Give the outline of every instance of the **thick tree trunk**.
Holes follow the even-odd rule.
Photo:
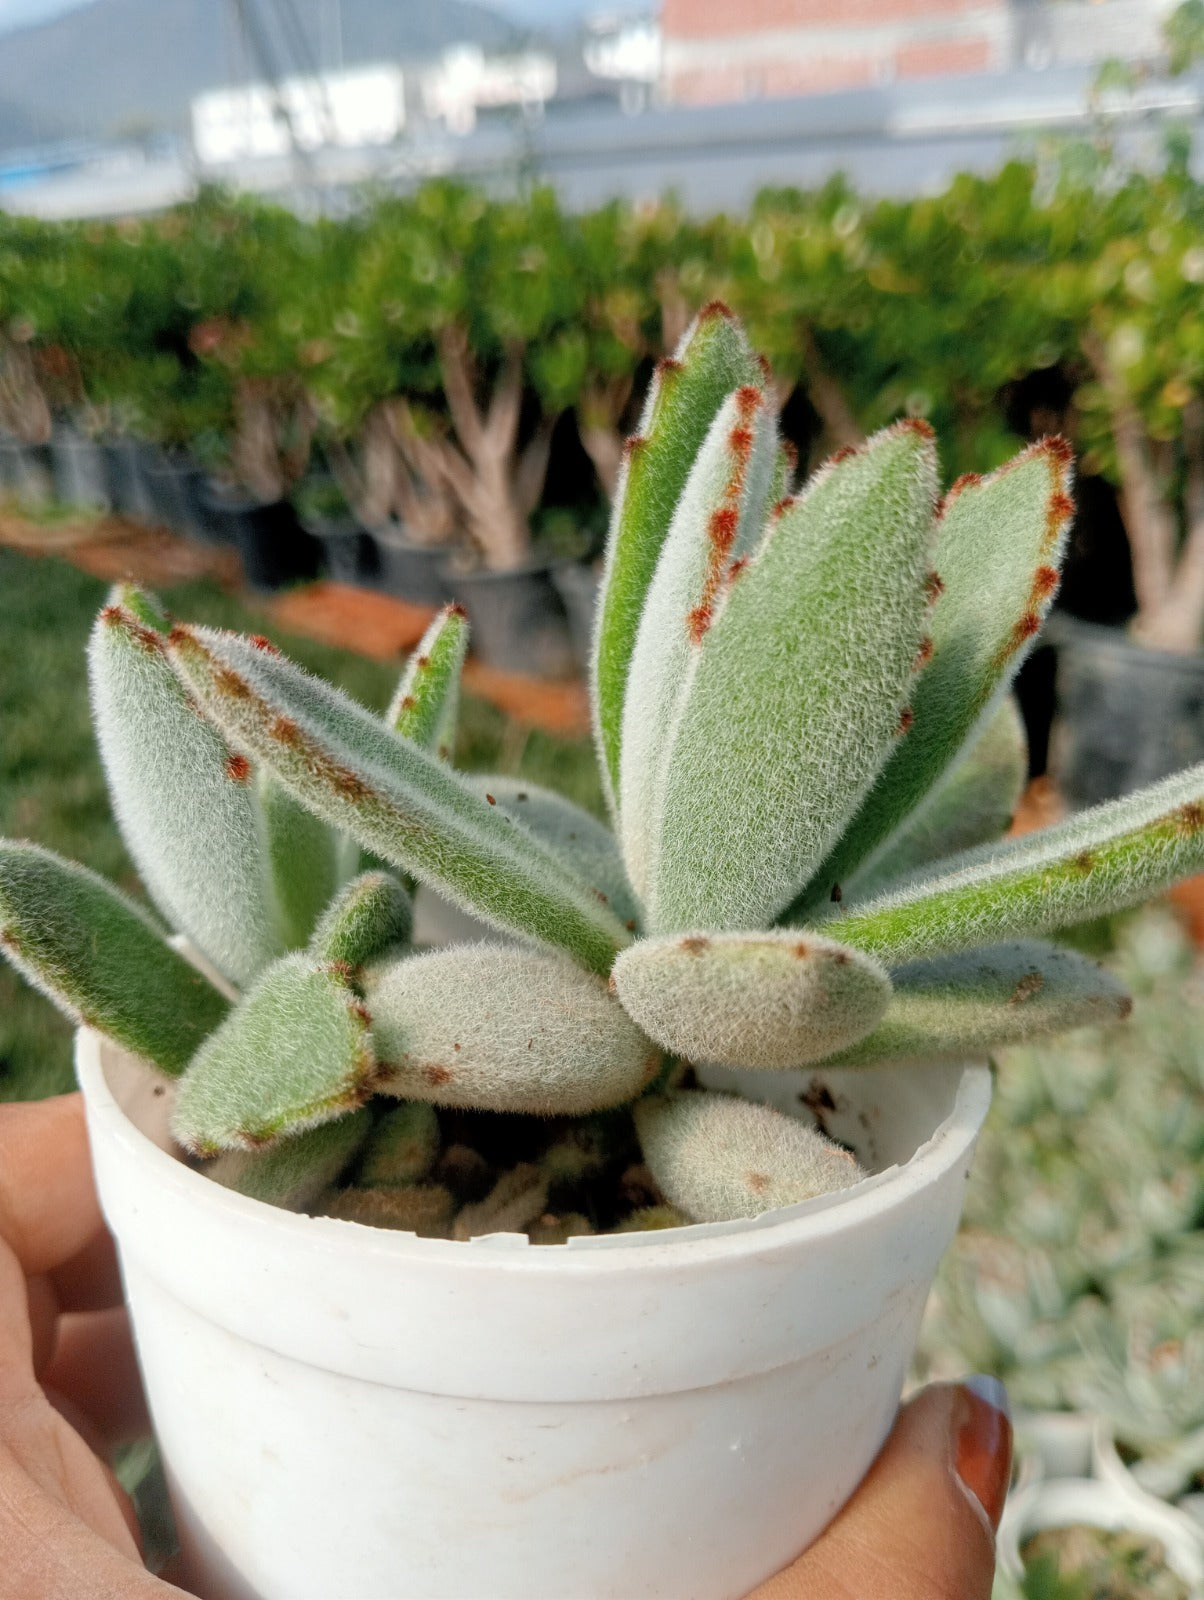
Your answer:
[[[1197,652],[1204,643],[1204,405],[1195,399],[1184,409],[1184,445],[1187,469],[1185,492],[1186,533],[1166,594],[1160,606],[1147,616],[1140,616],[1135,631],[1142,640],[1153,648],[1187,654]]]
[[[308,464],[312,444],[313,414],[305,395],[285,392],[269,381],[240,380],[235,393],[235,432],[231,447],[231,463],[239,481],[256,498],[266,504],[281,499],[299,479]]]
[[[395,513],[417,543],[433,545],[450,543],[457,533],[456,496],[448,480],[445,456],[451,448],[444,440],[429,437],[416,423],[407,401],[398,397],[385,408],[384,413],[395,452]]]
[[[1138,612],[1134,634],[1148,638],[1160,614],[1170,599],[1175,570],[1176,528],[1173,515],[1160,490],[1144,428],[1134,405],[1125,397],[1107,360],[1102,340],[1090,333],[1082,341],[1084,351],[1108,399],[1120,478],[1120,507],[1129,542]]]
[[[660,305],[662,342],[665,353],[670,355],[674,352],[691,323],[692,315],[690,306],[683,294],[675,271],[665,270],[656,276],[656,290]]]
[[[520,468],[518,438],[523,389],[523,351],[516,345],[506,353],[484,411],[477,401],[475,366],[464,330],[454,327],[443,330],[438,338],[441,376],[461,463],[444,460],[445,477],[459,499],[466,530],[490,570],[509,570],[522,566],[530,557],[530,535],[524,501],[530,501],[532,480],[542,488],[543,472],[538,468],[540,444],[536,443],[534,460],[524,469]]]
[[[587,387],[578,406],[578,430],[582,445],[593,465],[600,486],[608,502],[613,500],[623,456],[624,438],[620,423],[630,399],[633,385],[631,375],[597,382]]]
[[[804,324],[801,331],[805,363],[804,380],[809,398],[821,422],[831,450],[857,447],[865,441],[865,435],[854,414],[840,383],[824,362],[810,324]]]
[[[26,444],[44,444],[49,440],[52,428],[52,418],[49,406],[37,378],[31,352],[28,346],[0,337],[0,426]]]

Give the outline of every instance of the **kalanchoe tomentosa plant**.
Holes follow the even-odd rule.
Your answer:
[[[1092,963],[1032,936],[1133,903],[1204,864],[1204,767],[1022,840],[1000,842],[1024,775],[1023,738],[1007,686],[1052,601],[1071,506],[1069,449],[1045,439],[989,477],[962,479],[938,502],[934,439],[925,423],[906,420],[832,459],[796,494],[763,369],[729,313],[709,306],[656,375],[618,487],[601,601],[592,687],[597,739],[614,831],[556,795],[506,777],[467,778],[447,764],[467,625],[453,606],[432,624],[383,720],[285,660],[267,641],[173,623],[149,596],[119,588],[98,619],[89,654],[96,727],[118,820],[153,902],[203,962],[179,954],[148,915],[92,875],[26,843],[0,845],[0,938],[7,955],[66,1010],[177,1079],[173,1131],[218,1180],[278,1204],[450,1237],[512,1227],[552,1243],[576,1231],[747,1216],[858,1181],[856,1161],[798,1120],[688,1083],[690,1062],[768,1069],[955,1058],[1046,1030],[1124,1015],[1125,993]],[[410,943],[416,881],[505,935],[497,941],[423,949]],[[597,1174],[627,1166],[603,1202]]]

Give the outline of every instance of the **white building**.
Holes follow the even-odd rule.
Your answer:
[[[386,64],[304,77],[290,77],[275,86],[265,83],[208,91],[194,98],[191,108],[193,146],[201,166],[222,166],[249,159],[287,156],[294,147],[311,152],[330,147],[350,149],[391,144],[405,125],[405,101],[401,68]]]
[[[428,118],[444,121],[454,133],[471,133],[479,110],[513,105],[538,110],[556,93],[557,73],[555,60],[547,54],[531,52],[510,56],[487,56],[479,46],[466,44],[445,50],[438,65],[422,73],[420,87],[423,109]]]

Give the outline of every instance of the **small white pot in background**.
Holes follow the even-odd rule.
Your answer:
[[[171,1487],[189,1587],[212,1600],[737,1600],[808,1545],[853,1490],[890,1429],[934,1269],[957,1224],[974,1144],[990,1100],[988,1069],[956,1066],[772,1075],[778,1104],[832,1099],[825,1123],[875,1174],[853,1191],[746,1221],[533,1247],[518,1235],[449,1243],[279,1211],[219,1187],[169,1153],[166,1093],[138,1061],[85,1030],[76,1047],[99,1191],[118,1245],[152,1414]]]
[[[1192,1600],[1204,1600],[1204,1530],[1183,1511],[1146,1492],[1123,1463],[1104,1418],[1084,1413],[1032,1413],[1016,1417],[1017,1480],[1008,1498],[997,1537],[997,1563],[1003,1579],[1019,1585],[1025,1573],[1021,1552],[1026,1541],[1039,1532],[1078,1525],[1144,1536],[1161,1545],[1167,1566],[1186,1583]]]
[[[1001,1573],[1019,1583],[1025,1570],[1020,1551],[1029,1538],[1040,1532],[1079,1525],[1143,1536],[1160,1544],[1167,1566],[1187,1584],[1191,1600],[1204,1600],[1204,1537],[1186,1514],[1136,1489],[1127,1492],[1118,1482],[1096,1478],[1056,1478],[1034,1482],[1010,1495],[997,1537],[997,1559]]]

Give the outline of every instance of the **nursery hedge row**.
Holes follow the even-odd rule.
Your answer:
[[[586,516],[608,493],[650,369],[707,299],[723,298],[742,314],[773,365],[786,428],[808,459],[906,412],[927,417],[938,427],[949,472],[989,470],[1016,447],[1008,425],[1009,384],[1056,366],[1074,392],[1085,463],[1122,483],[1130,515],[1139,489],[1179,528],[1190,518],[1204,431],[1204,323],[1197,314],[1204,275],[1204,189],[1178,160],[1156,174],[1122,174],[1080,152],[1047,168],[1012,163],[991,179],[960,176],[937,198],[868,202],[838,180],[817,192],[765,191],[745,217],[688,218],[669,201],[648,209],[621,203],[570,216],[545,189],[508,201],[440,180],[407,197],[375,198],[346,219],[308,221],[261,201],[214,192],[152,220],[52,225],[0,214],[0,429],[35,442],[64,414],[90,431],[130,431],[194,451],[266,499],[288,490],[319,455],[362,514],[401,517],[420,539],[469,538],[499,567],[521,560],[534,510],[557,498]]]

